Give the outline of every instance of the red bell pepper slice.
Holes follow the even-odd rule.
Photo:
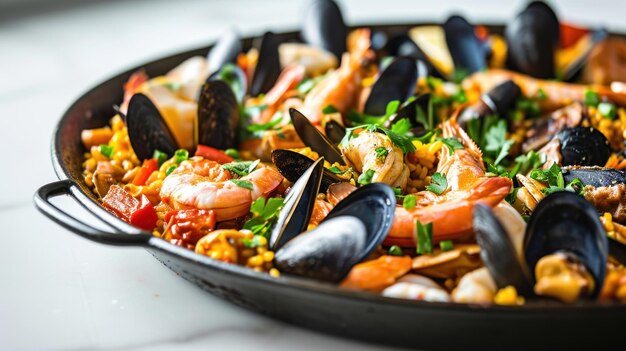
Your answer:
[[[562,48],[568,48],[574,45],[584,36],[590,31],[587,28],[575,26],[568,23],[560,23],[560,43]]]
[[[141,203],[138,206],[132,213],[130,217],[130,224],[145,230],[148,231],[152,231],[155,227],[158,219],[156,210],[149,200],[145,195],[142,195]]]
[[[229,163],[235,161],[234,158],[227,155],[222,151],[208,146],[202,145],[198,145],[194,156],[200,156],[206,159],[211,160],[217,162],[221,164]]]
[[[158,170],[158,161],[155,159],[148,159],[150,160],[145,160],[142,166],[134,178],[131,184],[138,186],[144,186],[150,176],[154,171]]]

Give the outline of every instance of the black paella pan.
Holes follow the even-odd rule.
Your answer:
[[[41,187],[34,196],[35,204],[41,212],[65,228],[87,239],[109,245],[144,247],[168,268],[205,290],[238,305],[296,325],[342,336],[392,345],[422,348],[515,348],[581,347],[585,345],[596,348],[618,345],[623,341],[623,331],[626,324],[626,305],[613,303],[581,302],[571,305],[546,302],[530,302],[523,306],[475,305],[413,301],[388,298],[369,293],[345,290],[329,284],[286,276],[277,278],[242,267],[211,259],[170,243],[129,225],[105,210],[84,182],[81,173],[84,150],[80,136],[81,130],[105,126],[114,112],[112,105],[122,100],[122,86],[132,72],[142,67],[150,77],[163,74],[189,57],[205,54],[210,47],[204,47],[153,61],[120,74],[97,86],[78,99],[65,113],[56,127],[51,148],[52,159],[56,173],[61,180]],[[68,195],[81,204],[108,226],[107,230],[98,229],[67,213],[53,204],[49,199],[61,195]],[[405,31],[417,24],[369,26],[375,29],[390,33]],[[297,40],[298,32],[280,33],[277,38],[282,41]],[[493,33],[502,33],[503,26],[487,26]],[[245,39],[244,48],[250,48],[253,39]]]

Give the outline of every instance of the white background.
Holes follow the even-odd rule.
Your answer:
[[[235,307],[204,292],[173,274],[141,249],[118,249],[95,244],[79,238],[49,221],[33,208],[31,197],[38,186],[56,180],[49,158],[49,146],[53,128],[62,113],[81,93],[110,76],[144,61],[211,42],[227,27],[237,27],[242,33],[252,35],[268,30],[297,29],[303,1],[250,0],[224,1],[73,1],[79,6],[68,6],[28,0],[29,7],[15,7],[18,1],[5,1],[0,6],[0,349],[63,350],[94,349],[263,349],[284,350],[305,348],[354,350],[375,349],[381,347],[328,336],[286,325]],[[523,1],[437,1],[356,0],[340,2],[347,22],[443,20],[453,11],[461,12],[473,21],[508,21],[522,7]],[[592,25],[603,25],[612,30],[626,30],[626,4],[622,1],[557,1],[554,5],[562,19]],[[76,206],[66,200],[63,205],[83,217]]]

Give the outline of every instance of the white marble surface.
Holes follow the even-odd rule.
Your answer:
[[[33,350],[122,349],[128,350],[211,349],[321,349],[366,350],[380,347],[320,334],[290,326],[238,308],[207,294],[171,273],[142,249],[118,249],[95,244],[79,238],[49,221],[34,209],[30,198],[38,186],[56,180],[49,158],[49,147],[52,129],[64,109],[85,90],[125,68],[162,55],[205,44],[218,36],[225,27],[236,27],[246,34],[255,34],[267,29],[277,30],[297,28],[302,1],[239,0],[235,1],[126,1],[97,2],[62,10],[44,10],[14,18],[5,12],[0,17],[0,204],[0,349]],[[507,20],[522,5],[522,1],[439,1],[356,0],[341,2],[348,22],[443,19],[453,10],[459,10],[473,20]],[[613,30],[626,30],[624,1],[559,1],[557,6],[560,16],[571,21],[604,25]],[[76,204],[62,199],[62,205],[83,218],[88,218]]]

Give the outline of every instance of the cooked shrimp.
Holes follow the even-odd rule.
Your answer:
[[[319,123],[322,116],[322,111],[324,107],[331,105],[341,113],[347,113],[350,108],[356,106],[361,87],[361,83],[364,73],[362,63],[363,59],[370,54],[370,29],[360,29],[351,34],[353,40],[350,46],[350,52],[343,55],[341,61],[341,66],[336,70],[330,73],[310,91],[305,98],[302,113],[310,119],[312,123]]]
[[[383,296],[395,298],[418,300],[437,302],[450,302],[450,295],[434,281],[426,277],[414,274],[408,274],[398,280],[398,282],[391,286],[385,289],[382,293]]]
[[[616,92],[605,86],[595,85],[589,86],[536,79],[529,76],[502,69],[494,69],[475,73],[463,81],[463,86],[464,90],[473,90],[477,89],[483,92],[487,91],[508,80],[513,80],[521,89],[524,95],[530,97],[537,96],[540,88],[545,92],[546,98],[538,102],[543,110],[552,111],[570,104],[575,101],[584,101],[585,90],[589,88],[596,92],[601,98],[605,98],[615,103],[620,106],[626,106],[626,93]]]
[[[463,143],[464,148],[456,150],[450,155],[446,147],[442,149],[437,171],[446,176],[448,187],[443,194],[437,195],[429,191],[422,191],[417,193],[417,205],[413,210],[398,206],[395,212],[394,222],[385,241],[386,245],[398,245],[406,247],[415,247],[415,233],[416,219],[422,223],[433,223],[433,238],[436,242],[460,237],[472,233],[472,217],[474,204],[480,202],[493,207],[499,204],[509,193],[513,182],[507,177],[486,177],[480,149],[456,123],[456,116],[443,124],[443,136],[447,138],[454,137]]]
[[[342,281],[341,286],[345,288],[360,289],[372,291],[381,291],[387,287],[395,283],[398,278],[404,275],[411,269],[412,261],[409,256],[395,256],[385,255],[373,260],[357,264],[351,270],[348,276]]]
[[[497,288],[487,268],[483,267],[473,271],[463,276],[459,282],[458,286],[453,291],[451,296],[454,302],[463,303],[493,303],[493,301],[497,292]]]
[[[218,222],[243,216],[248,213],[252,201],[262,196],[267,196],[275,190],[283,181],[283,177],[276,171],[267,167],[258,168],[254,171],[240,179],[249,183],[253,189],[249,189],[238,185],[230,180],[230,173],[222,168],[219,163],[197,157],[183,162],[175,171],[163,180],[160,194],[163,202],[168,203],[176,209],[184,209],[193,208],[214,210]]]
[[[393,144],[386,135],[380,133],[363,131],[357,137],[350,139],[347,145],[341,147],[345,157],[351,164],[355,170],[362,173],[367,171],[374,170],[371,182],[382,182],[388,184],[393,187],[405,188],[407,183],[410,171],[404,162],[404,156],[402,150]],[[386,152],[386,155],[381,156],[379,151]]]

